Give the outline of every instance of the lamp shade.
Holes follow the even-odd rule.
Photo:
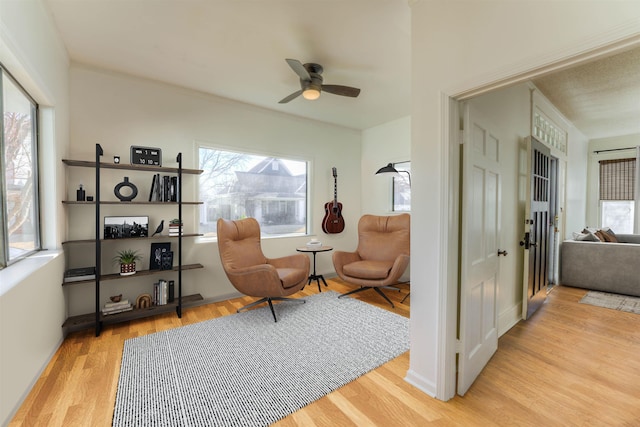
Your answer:
[[[391,173],[398,174],[398,171],[393,167],[392,163],[388,163],[387,165],[379,169],[376,173],[376,174]]]

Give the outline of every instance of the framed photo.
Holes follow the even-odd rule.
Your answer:
[[[118,217],[104,216],[104,239],[114,239],[129,238],[148,237],[148,228],[149,216],[116,216]]]
[[[159,270],[163,269],[162,266],[163,254],[171,253],[171,260],[172,262],[171,242],[167,242],[165,243],[152,243],[151,246],[149,268],[149,270]]]
[[[173,252],[171,251],[166,251],[168,252],[163,252],[161,255],[161,265],[160,269],[163,270],[171,270],[173,267]]]

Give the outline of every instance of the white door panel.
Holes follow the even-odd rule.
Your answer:
[[[461,395],[465,393],[497,349],[497,322],[498,254],[500,239],[500,172],[499,165],[501,141],[495,127],[467,104],[465,108],[463,156],[463,179],[461,265],[460,314],[460,348],[458,382],[458,391]]]

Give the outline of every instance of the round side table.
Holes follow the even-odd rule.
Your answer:
[[[309,277],[307,285],[311,284],[315,280],[317,283],[319,292],[321,292],[320,281],[321,279],[325,286],[328,286],[323,276],[316,274],[316,253],[321,252],[327,252],[333,250],[333,247],[329,246],[317,246],[319,247],[302,246],[295,249],[299,252],[309,253],[313,253],[313,273]]]

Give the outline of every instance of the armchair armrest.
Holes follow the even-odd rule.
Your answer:
[[[410,256],[402,254],[397,257],[393,265],[388,277],[385,281],[390,283],[388,284],[396,283],[400,278],[405,271],[409,264],[410,260]]]

